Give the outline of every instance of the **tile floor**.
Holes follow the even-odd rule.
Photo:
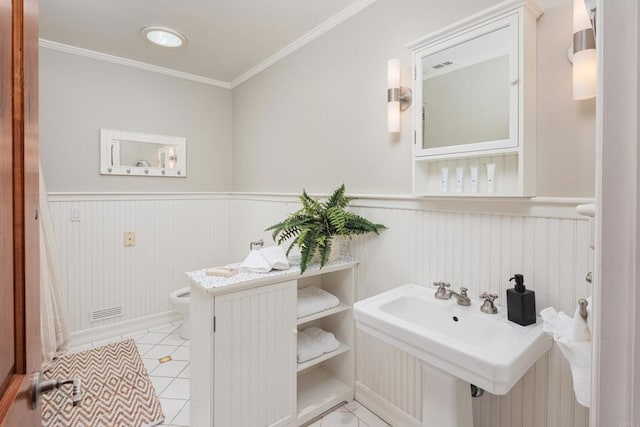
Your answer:
[[[142,330],[137,332],[100,340],[70,348],[69,352],[80,351],[128,338],[134,339],[148,373],[151,381],[155,388],[165,415],[165,423],[161,426],[190,426],[189,386],[190,372],[189,359],[190,341],[182,339],[179,335],[180,322]],[[387,423],[356,401],[352,401],[313,423],[308,427],[390,427]],[[160,363],[159,359],[170,355],[171,361]]]

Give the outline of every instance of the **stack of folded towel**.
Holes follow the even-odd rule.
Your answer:
[[[289,268],[289,262],[283,248],[279,246],[272,246],[257,250],[252,250],[242,263],[241,268],[246,271],[261,273],[269,273],[272,269],[281,270],[285,270]]]
[[[340,302],[338,298],[322,289],[312,286],[306,287],[298,290],[298,300],[297,304],[298,312],[297,317],[299,318],[311,315],[337,306]]]
[[[335,337],[333,333],[327,332],[317,327],[310,327],[299,332],[297,342],[297,359],[298,363],[302,363],[338,349],[340,345],[339,341]]]

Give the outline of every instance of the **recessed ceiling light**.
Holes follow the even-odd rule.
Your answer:
[[[146,27],[141,30],[141,33],[144,39],[154,44],[164,47],[168,47],[175,48],[183,46],[187,41],[185,36],[169,28],[157,27]]]

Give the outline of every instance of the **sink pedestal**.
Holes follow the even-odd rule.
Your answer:
[[[422,363],[422,426],[427,427],[473,427],[472,406],[470,384],[428,364]]]

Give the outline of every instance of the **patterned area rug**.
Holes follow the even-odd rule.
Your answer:
[[[71,400],[71,385],[63,385],[60,391],[43,395],[42,419],[44,427],[132,427],[157,425],[165,421],[159,400],[147,374],[134,341],[129,339],[101,347],[66,355],[56,360],[44,374],[44,380],[55,379],[80,378],[82,382],[82,402],[74,407]]]

